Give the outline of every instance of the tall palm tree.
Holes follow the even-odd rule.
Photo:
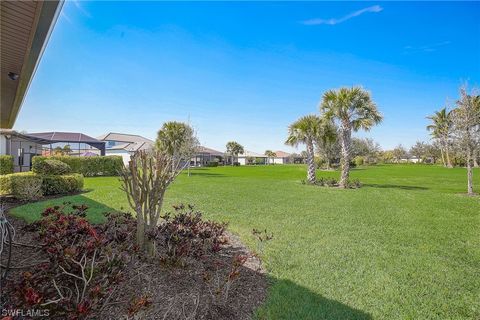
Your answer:
[[[300,144],[306,144],[307,162],[308,167],[307,174],[307,181],[313,185],[316,181],[315,173],[314,152],[314,141],[319,131],[321,119],[315,115],[308,115],[302,117],[293,123],[289,127],[289,134],[285,144],[297,147]]]
[[[231,141],[226,144],[226,153],[230,155],[232,158],[232,166],[234,163],[234,157],[238,157],[239,154],[243,154],[244,152],[244,147],[240,144],[239,143],[234,141]]]
[[[431,120],[433,123],[427,126],[427,130],[432,132],[431,134],[433,138],[437,139],[439,141],[441,148],[441,153],[442,161],[446,167],[451,168],[453,167],[450,160],[449,149],[449,144],[452,128],[452,111],[448,112],[446,108],[443,108],[439,111],[437,111],[432,115],[426,118]]]
[[[276,153],[271,150],[266,150],[264,154],[267,156],[267,164],[270,164],[270,159],[272,158],[273,160],[276,156]],[[275,162],[271,163],[274,164],[274,163]]]
[[[347,188],[350,170],[351,150],[351,137],[352,131],[357,131],[361,129],[368,130],[382,121],[382,116],[378,110],[376,105],[371,98],[370,93],[359,87],[348,88],[344,87],[337,90],[330,90],[324,93],[320,108],[326,119],[338,120],[340,128],[340,135],[342,154],[342,172],[340,182],[340,187]]]

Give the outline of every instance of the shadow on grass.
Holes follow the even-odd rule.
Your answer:
[[[366,187],[378,188],[382,188],[389,189],[389,188],[393,189],[412,190],[428,190],[429,188],[417,186],[396,185],[392,184],[366,184],[368,183],[362,185]]]
[[[258,309],[257,313],[260,319],[284,319],[347,320],[351,319],[362,320],[366,320],[373,319],[371,315],[361,310],[356,309],[340,302],[326,298],[312,291],[289,280],[283,279],[281,280],[268,277],[271,285],[265,304]]]
[[[195,172],[199,169],[195,169],[195,171],[191,171],[190,174],[192,176],[196,176],[213,177],[225,177],[225,175],[224,174],[208,172]]]
[[[9,213],[13,216],[24,220],[28,223],[31,223],[41,218],[41,214],[47,207],[67,205],[71,208],[72,205],[85,205],[88,207],[87,216],[86,216],[89,221],[93,223],[101,223],[105,221],[105,213],[119,211],[97,201],[93,200],[82,195],[86,192],[82,192],[81,194],[69,195],[61,197],[50,198],[35,202],[32,202],[14,207],[11,207]]]

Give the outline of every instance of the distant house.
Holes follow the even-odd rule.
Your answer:
[[[151,149],[154,145],[154,141],[144,137],[137,135],[132,134],[116,133],[108,133],[97,138],[97,139],[106,142],[106,155],[115,155],[122,156],[124,164],[127,165],[130,160],[131,155],[140,150],[144,150]]]
[[[255,164],[266,164],[267,162],[267,156],[263,154],[261,154],[246,150],[244,154],[239,154],[237,160],[238,161],[240,165]]]
[[[269,161],[269,164],[287,164],[292,163],[292,159],[291,154],[283,151],[275,151],[276,156],[273,158],[271,158],[267,161]]]
[[[214,162],[223,163],[224,161],[224,153],[219,151],[202,146],[201,146],[199,147],[198,147],[197,151],[194,157],[192,157],[191,162],[191,166],[199,167],[200,166],[205,166],[210,162]]]
[[[65,132],[22,133],[16,131],[11,129],[0,129],[0,139],[1,143],[0,154],[12,155],[14,160],[14,172],[29,171],[32,164],[32,158],[36,155],[41,155],[48,156],[58,154],[59,150],[63,154],[74,156],[79,156],[87,152],[93,153],[97,155],[105,155],[105,142],[96,139],[81,133]]]

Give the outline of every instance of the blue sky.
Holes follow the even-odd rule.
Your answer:
[[[472,86],[480,83],[480,2],[309,2],[177,3],[155,2],[74,2],[65,4],[14,128],[30,132],[49,131],[73,131],[95,136],[112,131],[138,134],[153,138],[163,122],[170,120],[189,121],[195,128],[202,144],[222,151],[229,140],[239,141],[248,150],[262,152],[266,149],[293,150],[283,145],[288,125],[302,115],[319,112],[318,105],[322,94],[325,90],[342,86],[361,85],[370,91],[386,120],[368,133],[360,132],[355,135],[372,137],[386,149],[401,143],[408,146],[419,140],[428,140],[425,117],[455,98],[460,84],[466,80]]]

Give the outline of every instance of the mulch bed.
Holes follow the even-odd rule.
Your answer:
[[[248,251],[235,235],[227,233],[228,241],[216,255],[214,259],[192,259],[186,262],[184,266],[169,266],[156,261],[141,259],[132,259],[124,271],[124,280],[114,287],[104,304],[99,314],[90,315],[89,319],[247,319],[251,319],[256,308],[260,306],[266,297],[267,277],[259,259]],[[7,215],[7,219],[16,229],[15,243],[13,247],[11,267],[7,279],[11,280],[20,278],[23,272],[29,271],[29,265],[36,264],[46,258],[34,240],[36,232],[30,232],[25,229],[26,222]],[[238,277],[231,287],[227,301],[215,299],[215,280],[227,277],[232,265],[232,259],[238,254],[245,254],[249,257],[246,263],[240,268]],[[204,281],[206,276],[213,277],[208,281]],[[55,319],[55,315],[50,314],[49,319]],[[23,317],[17,319],[27,319]]]

